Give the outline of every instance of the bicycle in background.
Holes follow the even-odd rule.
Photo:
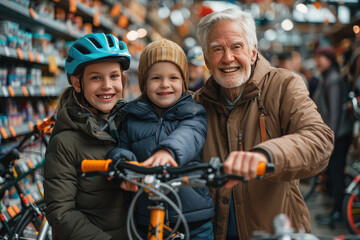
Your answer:
[[[147,239],[152,240],[162,240],[189,239],[189,230],[186,219],[182,213],[181,201],[176,190],[183,187],[200,187],[204,186],[219,187],[224,186],[228,180],[233,179],[244,181],[243,177],[238,175],[224,174],[222,171],[222,164],[219,158],[212,158],[209,163],[200,163],[192,166],[172,167],[168,165],[164,166],[150,167],[142,167],[140,163],[123,160],[113,161],[111,159],[105,160],[83,160],[81,164],[81,170],[83,177],[97,175],[103,175],[111,179],[123,179],[131,182],[139,186],[139,190],[135,195],[130,205],[127,220],[127,230],[129,239],[134,239],[133,234],[138,239],[142,239],[137,230],[134,219],[134,211],[137,200],[143,192],[147,193],[149,198],[154,203],[149,208],[151,212],[147,235]],[[166,208],[169,204],[178,213],[179,218],[173,229],[164,224]],[[269,172],[274,171],[274,164],[262,162],[258,166],[257,174],[259,178]],[[167,195],[170,193],[175,196],[176,202],[172,201]],[[183,224],[184,233],[178,232],[179,225]],[[137,181],[132,179],[138,179]]]
[[[350,164],[346,166],[345,171],[346,175],[351,176],[351,182],[347,184],[345,190],[342,210],[346,224],[351,232],[356,234],[360,234],[360,184],[359,186],[360,178],[360,97],[356,97],[353,92],[350,96],[350,101],[343,106],[352,111],[353,115],[355,119],[353,131],[353,141],[349,151],[349,156],[351,160]]]
[[[55,116],[43,119],[40,123],[35,125],[33,130],[27,134],[4,155],[0,160],[0,173],[1,181],[0,196],[2,200],[6,195],[5,193],[11,189],[15,189],[19,197],[20,207],[16,204],[9,206],[0,205],[0,239],[26,239],[51,240],[51,231],[45,217],[45,204],[42,198],[36,202],[32,196],[31,191],[27,194],[21,182],[26,178],[41,168],[44,162],[44,150],[36,151],[32,150],[33,145],[41,142],[46,149],[48,142],[48,135],[51,131],[56,120]],[[41,181],[38,184],[40,196],[42,191]]]
[[[357,97],[354,92],[351,91],[348,96],[349,101],[345,102],[342,107],[342,108],[350,114],[350,117],[354,119],[353,136],[353,141],[350,147],[347,155],[345,171],[345,186],[349,185],[357,174],[358,165],[360,164],[360,96]],[[326,168],[318,174],[309,178],[301,179],[299,184],[300,190],[305,201],[308,202],[313,196],[319,186],[324,185],[325,188],[327,178],[326,173]]]

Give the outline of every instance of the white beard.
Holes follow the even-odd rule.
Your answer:
[[[251,71],[246,72],[248,73],[243,72],[241,75],[242,76],[234,81],[231,81],[231,79],[227,80],[225,77],[225,79],[217,76],[217,74],[213,76],[216,82],[221,86],[228,89],[233,88],[239,87],[240,86],[247,82],[249,80]],[[229,78],[231,78],[230,76]]]

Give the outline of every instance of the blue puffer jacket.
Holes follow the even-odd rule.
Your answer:
[[[147,97],[144,97],[139,100],[131,102],[122,110],[126,115],[125,120],[122,124],[120,136],[120,148],[114,149],[109,153],[109,157],[119,154],[121,148],[132,151],[135,155],[138,162],[142,162],[148,158],[159,149],[167,149],[173,156],[179,166],[194,164],[202,161],[200,154],[205,141],[207,128],[206,115],[205,109],[200,105],[196,104],[190,94],[184,94],[174,105],[166,110],[159,116],[151,105]],[[183,213],[189,223],[209,219],[214,216],[214,205],[207,187],[198,187],[196,188],[182,188],[179,192],[183,207]],[[136,218],[139,225],[148,225],[150,213],[146,207],[152,203],[144,193],[138,200]],[[170,207],[169,216],[170,223],[175,223],[178,218],[178,214]],[[175,199],[170,195],[169,197],[174,201]]]

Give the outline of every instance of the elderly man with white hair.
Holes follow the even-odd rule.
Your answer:
[[[273,232],[272,220],[280,213],[284,213],[288,216],[295,231],[303,230],[307,232],[311,231],[309,212],[299,189],[299,179],[317,175],[327,164],[333,148],[333,132],[323,121],[316,108],[301,77],[288,70],[271,67],[268,61],[258,52],[255,22],[250,14],[234,8],[212,13],[201,19],[198,28],[198,39],[203,49],[205,62],[211,74],[204,87],[195,93],[194,99],[206,108],[207,113],[208,133],[203,152],[203,160],[207,161],[212,157],[220,156],[224,163],[224,170],[228,173],[241,174],[249,180],[245,182],[229,181],[225,187],[218,189],[212,189],[212,196],[215,202],[214,235],[215,239],[248,239],[255,230],[262,230],[269,233]],[[275,166],[275,171],[260,179],[256,179],[256,169],[259,162],[272,162]]]

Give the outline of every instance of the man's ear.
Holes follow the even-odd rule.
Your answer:
[[[72,75],[70,79],[72,84],[72,85],[77,93],[80,93],[81,91],[80,83],[80,79],[77,77],[73,76]]]
[[[255,62],[257,58],[257,53],[258,53],[257,49],[257,45],[255,44],[253,49],[251,51],[251,60],[250,58],[251,62],[251,64],[252,66]]]
[[[209,69],[209,64],[206,58],[204,57],[205,66],[206,66],[209,71],[211,71],[210,67]]]

